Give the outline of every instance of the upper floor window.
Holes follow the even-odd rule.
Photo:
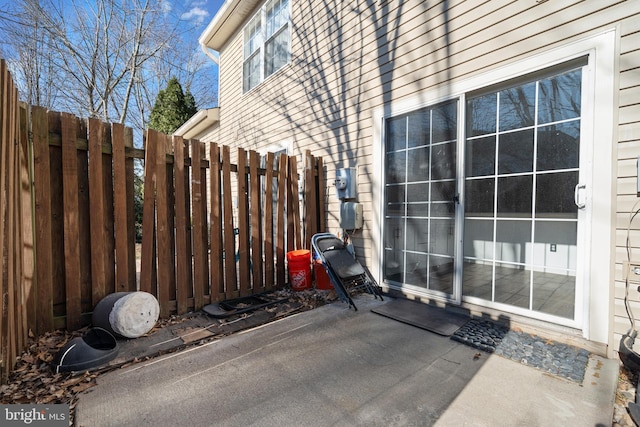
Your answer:
[[[243,91],[247,92],[290,61],[290,25],[289,0],[271,0],[264,4],[244,29],[243,70]]]

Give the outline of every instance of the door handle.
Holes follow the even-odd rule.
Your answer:
[[[574,193],[574,202],[578,209],[582,209],[585,208],[586,204],[585,203],[580,201],[580,195],[581,191],[579,190],[583,190],[586,189],[586,184],[578,184],[575,186]]]

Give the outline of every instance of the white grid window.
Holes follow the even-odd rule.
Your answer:
[[[290,61],[290,23],[289,0],[271,0],[262,7],[245,27],[244,34],[243,92],[247,92],[256,86],[262,81],[281,68]]]

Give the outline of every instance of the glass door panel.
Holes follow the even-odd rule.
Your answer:
[[[466,109],[464,238],[463,243],[463,296],[572,320],[576,317],[578,250],[578,228],[579,212],[574,200],[574,192],[580,177],[581,68],[500,90],[493,93],[467,99]]]
[[[449,298],[454,292],[455,216],[457,144],[457,102],[449,102],[387,120],[386,127],[387,138],[385,159],[386,163],[384,239],[384,256],[383,263],[384,279],[389,283],[400,286],[409,285]]]

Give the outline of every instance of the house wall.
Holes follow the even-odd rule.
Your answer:
[[[374,222],[380,172],[373,159],[381,140],[374,133],[374,112],[387,109],[392,103],[413,102],[423,93],[439,93],[444,100],[454,84],[605,31],[615,29],[618,62],[611,63],[611,72],[615,74],[614,104],[619,104],[617,125],[611,138],[617,158],[610,167],[617,171],[615,226],[615,260],[615,276],[608,279],[612,304],[603,311],[614,315],[592,320],[609,322],[609,347],[617,348],[617,341],[629,326],[624,306],[623,260],[626,256],[626,232],[630,211],[635,201],[636,158],[640,150],[640,1],[519,0],[495,0],[480,2],[451,1],[429,2],[418,0],[368,0],[360,2],[341,2],[333,0],[291,0],[292,14],[291,62],[248,93],[242,94],[242,29],[220,51],[220,143],[258,150],[276,143],[287,142],[298,156],[308,148],[314,155],[323,157],[326,166],[329,231],[338,232],[339,203],[332,186],[336,168],[357,167],[358,201],[364,204],[365,227],[352,237],[357,253],[368,263],[377,261],[379,225]],[[632,245],[640,261],[640,231],[636,221],[631,234]],[[634,287],[630,292],[631,305],[640,318],[640,296]]]

